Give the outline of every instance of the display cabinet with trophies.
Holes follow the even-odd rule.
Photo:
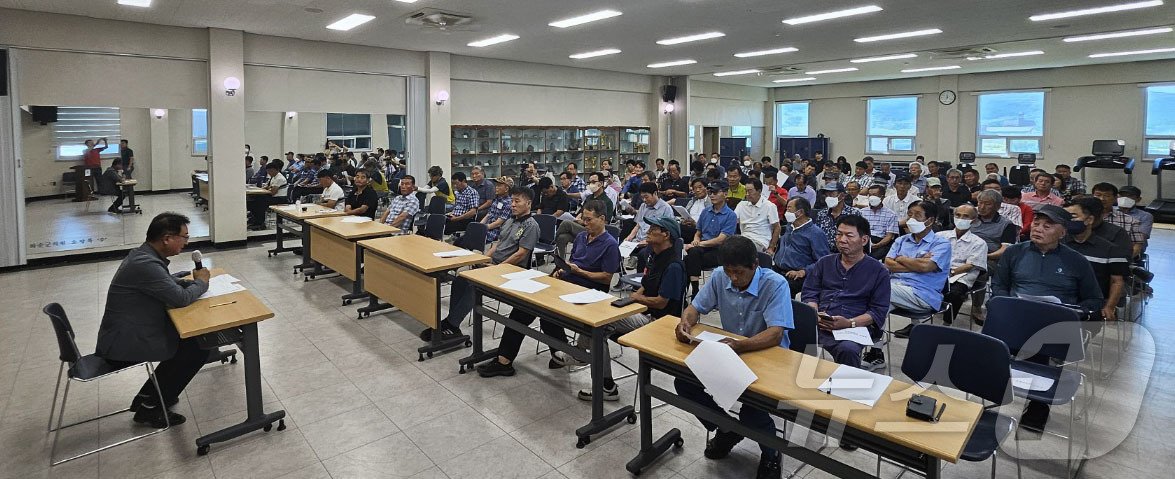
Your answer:
[[[452,126],[452,171],[462,171],[468,175],[474,166],[480,166],[487,177],[518,176],[527,163],[534,162],[539,171],[557,174],[565,170],[568,163],[574,163],[582,177],[589,172],[598,170],[604,160],[610,161],[614,170],[621,168],[619,164],[630,158],[648,162],[649,150],[649,129],[645,127],[596,127],[486,126]]]

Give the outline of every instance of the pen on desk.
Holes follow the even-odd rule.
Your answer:
[[[936,415],[933,422],[937,423],[942,416],[945,411],[947,405],[944,401],[941,408],[939,411]]]
[[[825,392],[830,395],[832,394],[833,378],[831,375],[828,380],[828,390]]]
[[[211,308],[228,305],[234,304],[238,301],[234,300],[228,302],[220,303],[209,306],[209,308]]]

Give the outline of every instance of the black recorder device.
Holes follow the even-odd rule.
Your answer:
[[[930,422],[937,422],[945,410],[946,404],[944,403],[940,409],[935,399],[928,396],[914,394],[909,400],[907,406],[906,415],[912,418]]]

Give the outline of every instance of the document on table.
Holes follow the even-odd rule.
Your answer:
[[[593,289],[588,289],[583,291],[575,293],[561,295],[559,298],[573,304],[588,304],[606,300],[614,300],[618,298],[605,292]]]
[[[620,253],[622,258],[630,256],[635,249],[640,246],[638,242],[624,241],[619,246]]]
[[[456,250],[440,252],[433,253],[434,256],[442,258],[449,258],[456,257],[469,256],[475,254],[474,252],[469,250],[463,249]]]
[[[871,346],[875,343],[872,339],[867,327],[856,327],[854,328],[847,328],[833,331],[834,339],[844,341],[850,341],[867,346]]]
[[[948,284],[957,282],[963,278],[967,273],[968,272],[962,272],[964,273],[959,273],[948,278]]]
[[[892,381],[892,377],[882,375],[845,365],[840,365],[826,381],[820,385],[818,389],[831,395],[846,399],[868,406],[873,407]]]
[[[364,216],[347,216],[342,218],[341,222],[346,223],[364,223],[372,221],[372,219],[368,217]]]
[[[240,280],[228,274],[223,274],[211,278],[209,282],[209,286],[206,292],[197,299],[204,299],[224,295],[245,290],[245,288],[236,283]]]
[[[516,291],[524,293],[534,293],[550,287],[546,284],[537,282],[530,279],[514,279],[503,283],[500,287],[504,289]]]
[[[1017,294],[1017,298],[1024,299],[1034,301],[1050,303],[1059,304],[1063,304],[1061,300],[1055,296],[1041,296],[1022,294]]]
[[[1047,391],[1051,389],[1055,381],[1050,378],[1043,377],[1022,371],[1013,368],[1011,371],[1011,379],[1014,387],[1022,390],[1043,391]]]
[[[561,216],[558,217],[559,220],[564,221],[575,221],[575,217],[569,213],[568,212],[564,212]]]
[[[731,408],[748,386],[757,380],[757,376],[728,345],[713,341],[702,341],[685,360],[686,364],[719,406],[725,410]]]
[[[635,218],[635,215],[627,214],[624,214],[620,215],[620,218],[626,220],[630,220]]]
[[[728,336],[708,331],[703,331],[696,335],[687,335],[687,338],[693,343],[700,343],[705,341],[718,342],[724,339],[728,338]]]
[[[532,279],[549,275],[543,271],[532,269],[525,270],[501,275],[501,277],[510,280],[521,280]]]

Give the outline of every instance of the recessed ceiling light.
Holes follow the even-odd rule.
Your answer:
[[[783,23],[790,25],[796,25],[827,20],[857,15],[882,11],[881,7],[873,5],[848,9],[801,17],[794,18],[783,20]]]
[[[566,28],[582,24],[605,19],[622,15],[622,12],[611,10],[603,10],[597,12],[557,21],[549,23],[549,26],[561,28]]]
[[[503,34],[497,36],[481,40],[468,43],[467,46],[474,47],[484,47],[500,43],[511,41],[520,38],[519,36],[511,34]]]
[[[721,32],[708,32],[705,33],[681,37],[666,39],[657,41],[656,43],[662,45],[671,45],[716,38],[723,37],[726,35]]]
[[[756,69],[747,69],[743,70],[731,71],[714,73],[713,76],[719,76],[717,77],[727,76],[742,75],[747,74],[758,73],[762,70]]]
[[[1175,48],[1162,48],[1158,49],[1154,49],[1133,51],[1129,51],[1106,53],[1091,54],[1088,58],[1098,58],[1122,56],[1161,53],[1175,52]]]
[[[697,63],[697,60],[687,59],[685,60],[681,60],[665,62],[651,64],[647,65],[647,68],[660,68],[693,64]]]
[[[774,80],[773,79],[773,83],[785,83],[800,82],[816,80],[816,77],[803,77],[801,78],[794,78]]]
[[[1041,55],[1045,53],[1042,51],[1037,50],[1033,51],[1016,52],[996,54],[986,55],[982,57],[974,57],[976,56],[967,57],[967,59],[972,61],[985,59],[989,60],[994,59],[1012,58],[1019,57]]]
[[[593,51],[575,54],[569,56],[569,58],[576,59],[584,59],[615,54],[621,53],[621,50],[617,49],[603,49],[601,50]]]
[[[334,30],[347,31],[372,20],[376,17],[370,15],[360,14],[352,14],[327,26],[326,28]]]
[[[1078,42],[1100,40],[1147,35],[1169,33],[1174,30],[1170,27],[1159,27],[1146,29],[1107,33],[1086,35],[1081,36],[1067,37],[1062,40],[1065,42]]]
[[[394,0],[396,1],[404,3],[414,3],[418,0]]]
[[[854,39],[855,42],[862,43],[866,43],[880,41],[906,38],[938,34],[943,33],[942,29],[934,28],[932,29],[928,29],[913,31],[890,34],[869,37],[865,37]]]
[[[781,48],[755,51],[738,53],[734,54],[735,57],[742,58],[754,57],[768,55],[786,53],[795,52],[799,49],[792,47],[785,47]]]
[[[805,72],[806,75],[816,75],[832,73],[837,73],[858,71],[858,68],[854,67],[849,67],[845,68],[834,69],[811,71]]]
[[[118,0],[118,4],[127,6],[144,7],[149,7],[151,3],[151,0]]]
[[[851,63],[866,63],[884,61],[903,59],[914,58],[918,55],[910,52],[905,54],[899,54],[883,56],[854,59],[850,60]]]
[[[1099,14],[1159,6],[1165,3],[1161,0],[1151,0],[1147,1],[1135,2],[1122,4],[1076,10],[1046,14],[1033,15],[1028,18],[1032,21],[1045,21],[1064,18]]]
[[[962,67],[958,65],[952,65],[950,66],[930,67],[910,69],[905,69],[901,70],[901,73],[914,73],[932,71],[934,71],[960,69]]]

